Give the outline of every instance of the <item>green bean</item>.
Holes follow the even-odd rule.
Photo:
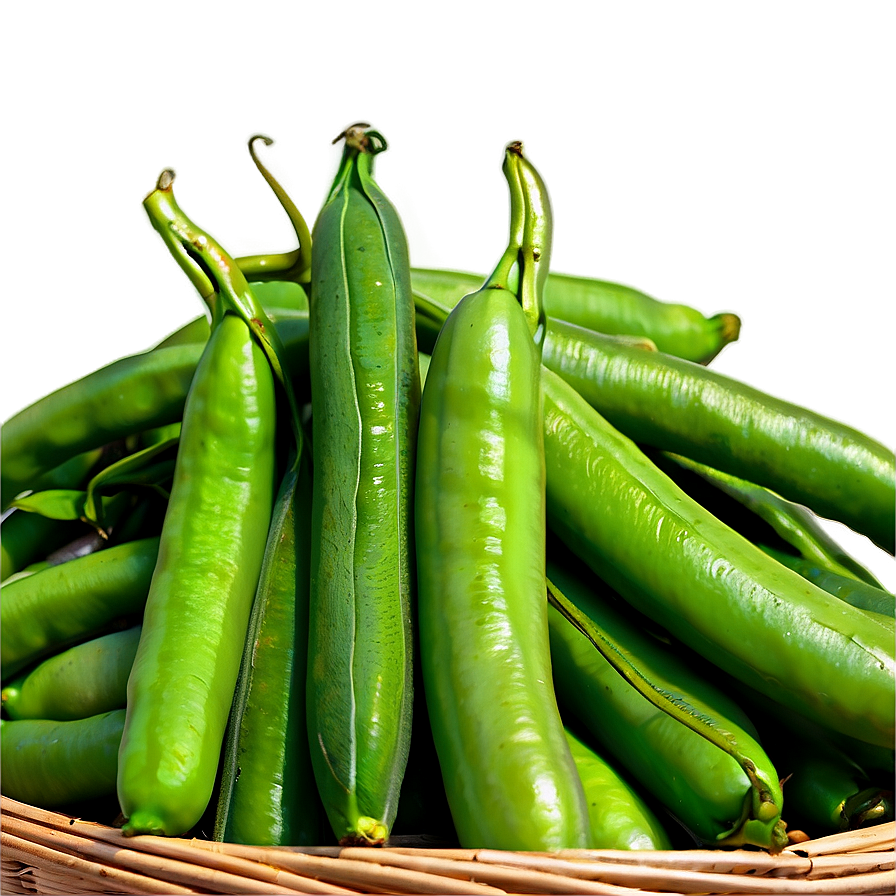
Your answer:
[[[549,523],[599,575],[628,600],[702,655],[763,693],[840,731],[871,743],[891,745],[894,738],[894,688],[893,627],[830,596],[772,560],[688,498],[629,441],[602,419],[570,385],[548,371],[543,374],[545,444]]]
[[[652,850],[671,849],[669,838],[658,819],[641,797],[609,763],[567,727],[566,736],[588,802],[591,836],[590,849]]]
[[[122,359],[41,399],[8,420],[2,427],[3,472],[2,477],[2,499],[4,507],[22,488],[28,488],[41,473],[77,454],[126,435],[179,420],[182,414],[185,397],[201,352],[201,345],[190,344],[158,350]]]
[[[790,823],[815,837],[871,826],[894,819],[892,775],[882,776],[877,783],[841,750],[822,740],[807,740],[790,728],[786,739],[774,753],[778,767],[784,779],[784,789]]]
[[[140,636],[140,626],[133,627],[99,637],[70,648],[44,661],[25,675],[3,688],[0,694],[4,711],[13,719],[76,720],[125,707],[127,682]]]
[[[72,721],[26,720],[0,722],[0,756],[2,792],[13,799],[45,808],[58,808],[77,801],[113,794],[115,790],[117,755],[125,714],[125,710],[115,710],[98,716]]]
[[[159,538],[149,538],[112,547],[71,561],[62,565],[49,567],[29,577],[3,584],[0,605],[0,654],[4,681],[30,663],[71,644],[98,635],[118,619],[142,612],[148,592],[158,551]]]
[[[180,835],[196,824],[210,800],[261,564],[273,501],[275,406],[273,369],[243,314],[255,300],[235,264],[212,237],[196,228],[178,208],[171,191],[172,173],[164,172],[155,191],[143,201],[152,223],[213,312],[213,328],[194,375],[186,405],[173,485],[162,531],[159,554],[144,615],[143,630],[129,681],[127,718],[120,748],[117,789],[127,835],[146,833]],[[253,318],[264,313],[252,307]]]
[[[373,156],[386,147],[381,135],[358,126],[348,129],[340,169],[315,225],[310,310],[310,350],[314,463],[308,685],[308,727],[316,780],[333,831],[342,843],[377,844],[386,840],[395,815],[408,752],[412,709],[412,634],[410,609],[413,559],[411,533],[413,462],[419,403],[419,383],[406,240],[398,215],[373,179]]]
[[[583,575],[574,562],[555,549],[548,560],[550,607],[551,658],[561,709],[577,719],[598,745],[671,812],[700,842],[733,846],[749,844],[777,851],[788,843],[781,818],[782,797],[777,772],[759,743],[756,729],[738,705],[703,677],[694,673],[682,657],[643,630],[643,619],[630,618],[613,606],[619,599],[598,579]]]
[[[779,493],[782,497],[805,505],[821,515],[845,523],[892,553],[896,545],[894,505],[896,501],[896,463],[893,452],[866,436],[842,424],[773,397],[703,367],[657,352],[643,352],[610,343],[605,338],[555,320],[544,354],[544,364],[565,379],[616,428],[636,442],[680,454]]]
[[[539,345],[543,332],[541,292],[550,252],[550,210],[544,184],[513,143],[505,151],[504,171],[511,191],[511,239],[490,281],[456,305],[442,328],[429,366],[421,411],[415,514],[416,524],[420,650],[427,706],[452,817],[462,846],[538,850],[585,846],[589,837],[588,807],[562,727],[551,680],[544,587],[544,463],[542,450]],[[519,298],[507,288],[513,266],[519,264]]]
[[[118,439],[181,420],[187,394],[205,342],[189,342],[157,349],[124,358],[94,372],[42,398],[4,423],[1,431],[3,459],[2,498],[4,508],[21,490],[33,487],[36,479],[45,471],[80,453]],[[274,327],[286,347],[285,359],[291,375],[301,385],[307,374],[307,314],[286,308]]]
[[[787,500],[768,489],[683,457],[661,452],[650,452],[654,461],[689,494],[750,540],[794,553],[835,573],[865,582],[877,588],[883,587],[873,575],[845,551],[821,526],[816,515],[803,506]]]
[[[684,305],[661,302],[636,289],[607,281],[549,273],[545,289],[545,312],[548,316],[606,334],[644,336],[653,340],[660,351],[696,362],[706,364],[739,336],[740,321],[736,314],[722,313],[706,318],[697,310]],[[415,290],[453,307],[462,296],[479,288],[483,280],[480,275],[459,272],[427,269],[412,269],[412,282]]]
[[[320,842],[319,805],[311,764],[305,716],[305,686],[307,659],[310,478],[307,462],[298,469],[291,465],[283,480],[273,514],[264,560],[253,607],[225,745],[215,824],[215,840],[266,846],[313,845]]]

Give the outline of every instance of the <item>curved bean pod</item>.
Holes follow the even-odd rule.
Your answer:
[[[180,211],[171,192],[171,180],[163,174],[156,189],[144,202],[152,222],[178,261],[187,268],[201,294],[216,310],[213,332],[202,352],[187,398],[173,483],[135,661],[128,683],[128,713],[120,748],[117,789],[127,835],[145,833],[180,835],[197,823],[211,797],[265,545],[273,501],[275,413],[274,377],[270,363],[231,298],[234,293],[249,303],[253,296],[232,261],[210,236],[199,231]]]
[[[673,452],[771,490],[822,515],[842,521],[892,553],[896,550],[896,524],[892,508],[896,502],[896,457],[889,449],[854,429],[751,388],[698,365],[554,319],[547,320],[543,363],[574,386],[614,427],[638,443]],[[799,524],[779,514],[776,526]],[[440,313],[437,303],[429,303],[428,310],[437,318]]]
[[[72,721],[26,720],[1,722],[0,751],[0,780],[4,794],[16,800],[45,808],[56,808],[80,800],[105,796],[115,793],[117,755],[126,711],[122,709],[84,719]]]
[[[0,693],[3,709],[11,719],[40,719],[66,721],[85,718],[125,707],[127,680],[132,666],[140,635],[140,626],[134,626],[125,630],[111,633],[75,646],[44,661],[22,678],[4,687]]]
[[[30,663],[75,642],[95,636],[117,619],[141,612],[146,600],[159,548],[159,538],[149,538],[104,549],[61,565],[49,567],[25,578],[10,581],[2,586],[0,605],[0,653],[4,680]]]
[[[635,442],[680,454],[767,488],[828,518],[842,521],[892,554],[896,548],[896,458],[891,450],[852,428],[766,394],[703,367],[659,352],[643,352],[613,343],[598,334],[555,320],[543,354],[545,365],[573,386],[611,424]]]
[[[643,336],[653,340],[660,351],[696,362],[706,364],[739,336],[740,320],[734,313],[720,313],[708,318],[695,309],[685,305],[659,301],[636,289],[607,281],[550,273],[546,280],[544,301],[545,315],[606,334]],[[415,290],[453,307],[462,296],[479,288],[484,278],[478,275],[462,272],[413,268],[412,281]]]
[[[551,678],[544,585],[544,474],[541,431],[540,354],[534,338],[540,337],[540,279],[549,259],[550,217],[543,185],[523,187],[518,156],[512,145],[505,154],[505,172],[511,191],[511,245],[488,284],[459,303],[442,327],[428,370],[421,409],[415,515],[416,519],[420,650],[427,706],[451,813],[462,846],[546,850],[587,845],[589,824],[584,794],[562,728]],[[520,258],[520,299],[506,288],[505,264]]]
[[[655,815],[640,796],[618,773],[612,766],[567,727],[566,736],[588,802],[591,836],[590,849],[654,850],[671,848],[668,835]]]
[[[672,813],[699,841],[715,845],[754,845],[778,852],[788,843],[781,817],[782,797],[777,772],[759,743],[756,729],[738,705],[688,666],[682,657],[642,630],[643,621],[630,618],[612,606],[617,597],[599,580],[581,574],[575,561],[554,550],[548,564],[549,578],[584,616],[596,625],[604,641],[664,699],[658,707],[617,669],[594,644],[552,605],[549,609],[552,665],[561,709],[577,720],[599,746]],[[734,752],[729,752],[700,733],[704,728]]]
[[[771,559],[686,496],[627,439],[607,423],[570,385],[548,370],[542,377],[545,400],[544,429],[549,523],[598,574],[629,601],[702,655],[763,693],[846,734],[881,745],[893,745],[896,693],[892,627],[830,596]]]
[[[206,321],[191,337],[200,340],[171,345],[121,359],[53,392],[7,420],[0,431],[3,457],[2,500],[4,508],[22,489],[33,488],[38,476],[77,454],[121,438],[181,420],[188,391],[207,337],[208,325]],[[293,378],[300,384],[306,382],[308,366],[308,331],[307,312],[284,308],[274,326],[286,349],[285,361]]]

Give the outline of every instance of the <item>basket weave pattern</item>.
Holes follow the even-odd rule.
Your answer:
[[[570,850],[549,854],[476,849],[388,848],[258,848],[196,840],[143,836],[126,838],[117,829],[29,806],[4,797],[2,801],[2,850],[0,872],[3,893],[73,894],[202,893],[231,894],[337,894],[366,893],[423,894],[575,893],[626,896],[657,894],[893,894],[896,889],[894,866],[894,823],[792,845],[777,857],[753,850],[685,850],[662,852]]]

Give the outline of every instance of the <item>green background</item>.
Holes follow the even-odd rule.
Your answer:
[[[505,142],[520,138],[551,189],[556,221],[554,270],[624,281],[660,298],[689,302],[708,312],[735,310],[745,318],[742,339],[718,358],[717,369],[859,427],[892,447],[894,439],[894,4],[889,2],[365,3],[340,2],[2,3],[2,412],[4,419],[51,389],[118,357],[145,349],[203,309],[149,225],[140,204],[164,166],[177,169],[179,198],[186,211],[237,255],[291,248],[290,227],[245,153],[246,137],[260,130],[277,140],[263,155],[313,223],[339,153],[329,142],[345,124],[363,118],[384,133],[391,147],[377,162],[378,177],[406,225],[413,264],[488,272],[506,239],[507,196],[499,165]]]

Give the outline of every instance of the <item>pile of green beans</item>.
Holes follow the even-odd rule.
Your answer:
[[[342,132],[342,161],[312,228],[258,157],[253,136],[250,156],[293,224],[296,250],[235,259],[179,207],[168,170],[143,202],[151,223],[208,312],[140,354],[119,360],[39,400],[2,424],[0,622],[0,790],[10,797],[119,824],[126,834],[187,835],[258,845],[381,845],[410,834],[451,845],[519,850],[757,847],[778,853],[798,827],[811,837],[892,820],[896,685],[894,596],[828,534],[818,517],[842,522],[894,554],[895,453],[859,432],[706,368],[739,334],[739,317],[666,304],[628,286],[549,272],[553,227],[548,188],[517,141],[506,146],[502,170],[511,196],[507,245],[488,276],[411,267],[408,237],[373,168],[387,141],[366,124]]]

